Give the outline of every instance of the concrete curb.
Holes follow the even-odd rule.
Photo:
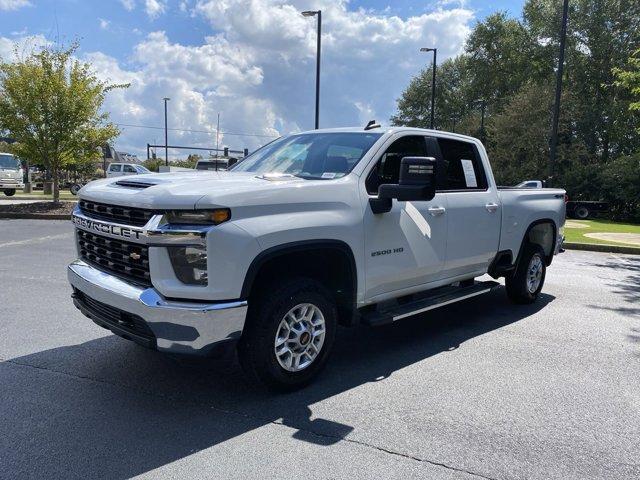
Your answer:
[[[42,198],[26,196],[22,196],[14,195],[16,196],[9,197],[3,196],[5,197],[0,197],[0,205],[5,201],[20,200],[24,200],[44,202],[52,202],[52,198]],[[77,202],[77,200],[73,199],[60,199],[60,202]]]
[[[612,253],[616,253],[633,254],[640,255],[640,247],[626,246],[619,245],[599,244],[573,243],[565,242],[564,241],[563,246],[565,249],[589,251],[603,252]]]
[[[47,214],[27,213],[5,212],[0,212],[0,219],[27,219],[50,220],[70,220],[72,215],[64,214]]]

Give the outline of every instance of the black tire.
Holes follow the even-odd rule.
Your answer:
[[[10,197],[15,195],[16,191],[15,189],[8,189],[3,191],[5,195]]]
[[[275,291],[254,300],[250,307],[246,324],[238,346],[239,359],[245,373],[254,381],[272,390],[283,391],[290,391],[301,388],[309,383],[317,376],[324,366],[333,346],[337,324],[337,310],[334,296],[320,283],[314,280],[305,278],[298,278],[288,281]],[[305,368],[298,371],[288,371],[280,364],[275,352],[276,334],[286,314],[293,308],[306,302],[317,307],[324,318],[325,326],[324,341],[314,361]]]
[[[583,220],[589,218],[590,214],[590,213],[589,209],[585,206],[579,206],[574,210],[574,214],[577,219],[579,219]]]
[[[529,304],[535,302],[544,284],[546,273],[546,264],[544,250],[538,245],[528,244],[523,247],[523,251],[515,271],[512,275],[506,277],[506,290],[508,298],[513,302],[519,304]],[[528,279],[530,270],[534,257],[538,257],[540,261],[540,275],[539,284],[534,291],[530,291]]]

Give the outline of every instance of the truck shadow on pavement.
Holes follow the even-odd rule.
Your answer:
[[[352,431],[353,427],[328,418],[313,418],[312,406],[340,394],[353,396],[339,401],[341,411],[322,405],[338,418],[349,418],[351,407],[355,412],[367,406],[358,403],[356,388],[372,382],[386,382],[403,368],[422,362],[429,362],[431,357],[463,347],[466,342],[532,316],[555,298],[544,293],[536,304],[516,307],[507,301],[503,288],[490,294],[378,329],[359,327],[339,331],[332,357],[323,375],[306,389],[286,395],[271,394],[246,383],[237,364],[225,365],[209,361],[181,360],[143,349],[110,334],[82,344],[62,347],[0,362],[1,405],[0,477],[23,478],[103,478],[122,479],[145,473],[203,450],[228,442],[222,452],[243,446],[236,438],[270,424],[292,429],[284,434],[300,441],[329,445],[340,441]],[[424,382],[428,382],[429,364],[424,364]],[[397,385],[391,385],[384,390],[390,395]],[[385,401],[368,395],[367,402]],[[209,476],[217,467],[211,463]],[[249,450],[245,456],[260,454]],[[89,321],[80,316],[77,321]]]

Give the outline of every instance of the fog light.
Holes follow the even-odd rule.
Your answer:
[[[197,246],[187,246],[185,247],[169,247],[168,250],[171,261],[176,277],[182,282],[186,284],[199,285],[206,285],[208,282],[207,259],[206,248]]]

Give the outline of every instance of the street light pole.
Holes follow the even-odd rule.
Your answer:
[[[554,105],[552,129],[550,144],[549,178],[548,183],[552,182],[555,174],[555,168],[557,145],[558,128],[559,120],[561,96],[563,75],[566,37],[568,16],[568,0],[564,0],[563,7],[562,21],[560,37],[560,47],[556,80],[555,101]]]
[[[167,97],[163,97],[164,103],[164,110],[165,132],[165,165],[168,166],[168,131],[167,110],[167,102],[171,99]]]
[[[315,108],[315,129],[319,129],[319,113],[320,91],[320,77],[321,55],[321,37],[322,15],[321,9],[316,11],[306,11],[302,12],[302,16],[308,17],[317,16],[317,43],[316,66],[316,85]]]
[[[486,140],[485,129],[485,121],[486,101],[482,99],[481,104],[481,126],[480,128],[481,140],[484,144]]]
[[[436,75],[437,53],[437,48],[428,48],[424,47],[419,50],[422,52],[433,52],[433,58],[432,81],[431,103],[430,122],[430,128],[434,130],[435,108],[435,103],[436,81]]]

